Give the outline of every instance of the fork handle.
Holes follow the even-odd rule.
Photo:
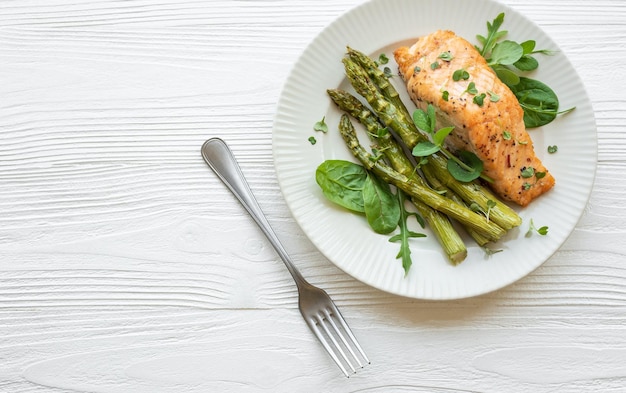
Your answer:
[[[283,261],[299,288],[303,284],[308,284],[295,266],[278,238],[260,207],[249,186],[232,152],[226,143],[221,138],[211,138],[202,145],[201,153],[204,160],[226,186],[233,193],[248,212],[263,232],[271,244]]]

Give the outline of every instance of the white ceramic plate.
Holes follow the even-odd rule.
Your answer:
[[[549,258],[563,243],[575,227],[588,201],[595,173],[597,154],[597,135],[592,107],[582,83],[573,67],[554,42],[536,25],[512,9],[494,1],[426,0],[372,0],[351,10],[326,27],[308,46],[294,66],[286,82],[278,104],[273,133],[274,161],[281,190],[294,217],[306,235],[329,260],[356,279],[390,293],[421,299],[455,299],[475,296],[499,289],[527,275]],[[522,226],[496,246],[503,251],[487,257],[483,250],[468,240],[468,258],[461,264],[453,267],[446,259],[434,238],[412,239],[413,266],[406,278],[399,259],[395,259],[400,245],[388,242],[388,236],[374,234],[363,217],[345,211],[327,201],[315,181],[314,173],[318,165],[328,159],[354,160],[336,129],[340,114],[326,94],[326,88],[346,87],[341,60],[348,45],[377,58],[381,52],[392,58],[392,50],[436,29],[450,29],[474,43],[476,34],[486,34],[486,22],[494,19],[501,12],[505,12],[504,29],[509,31],[508,38],[521,42],[527,39],[536,39],[538,48],[558,51],[554,56],[541,56],[539,70],[532,76],[550,85],[559,96],[562,109],[575,106],[576,110],[541,128],[530,131],[538,155],[556,178],[556,187],[524,209],[517,209],[523,220]],[[550,228],[547,236],[524,236],[532,218],[537,227],[546,225]],[[313,125],[325,115],[330,130],[327,134],[313,131]],[[558,145],[557,154],[547,154],[548,145]],[[312,135],[318,140],[314,146],[308,140]]]

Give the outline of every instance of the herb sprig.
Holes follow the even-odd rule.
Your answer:
[[[416,127],[430,135],[432,141],[424,141],[417,144],[412,151],[413,156],[418,157],[426,157],[443,150],[445,138],[454,130],[454,127],[446,127],[436,130],[436,120],[435,109],[433,105],[428,105],[427,110],[417,109],[413,113],[413,120]],[[451,175],[456,179],[463,182],[468,182],[476,179],[481,176],[483,168],[483,163],[474,153],[467,151],[460,151],[457,155],[449,154],[445,154],[448,159],[447,168]]]

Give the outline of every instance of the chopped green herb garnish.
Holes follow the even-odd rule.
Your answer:
[[[443,52],[437,57],[445,61],[450,61],[455,57],[448,51],[444,52]]]
[[[486,92],[489,94],[490,100],[492,102],[498,102],[500,100],[500,96],[495,93],[491,91]]]
[[[308,138],[308,141],[312,144],[310,145],[315,145],[317,142],[315,138],[315,137],[312,136]]]
[[[535,175],[536,179],[539,179],[537,180],[544,178],[546,176],[546,172],[536,172]]]
[[[320,131],[325,133],[328,132],[328,127],[326,123],[325,122],[325,115],[321,120],[315,123],[314,127],[313,127],[315,131]]]
[[[478,92],[477,90],[474,82],[470,82],[466,90],[464,91],[466,92],[473,95],[477,94]]]
[[[431,69],[436,70],[434,69],[440,68],[440,64],[438,62],[434,62],[430,65]]]
[[[419,73],[421,71],[421,67],[417,66],[415,66],[414,69],[414,73]]]
[[[503,249],[492,249],[486,246],[483,246],[481,247],[487,256],[490,256],[503,251]]]
[[[484,93],[482,93],[478,95],[474,95],[473,102],[482,107],[484,103],[484,99],[486,98],[486,94]]]
[[[383,71],[386,77],[389,78],[393,76],[393,72],[392,72],[391,68],[387,67],[384,67]]]
[[[554,145],[550,145],[552,146],[548,146],[547,150],[549,154],[553,154],[557,152],[558,150],[558,146]]]
[[[379,56],[378,60],[380,64],[387,64],[389,62],[389,58],[387,57],[385,53],[381,53]]]
[[[511,133],[509,131],[505,130],[504,130],[502,134],[503,135],[503,139],[506,140],[510,140],[511,138]]]
[[[445,89],[442,93],[442,98],[444,101],[448,101],[449,99],[449,92],[446,90]]]
[[[543,226],[539,228],[536,227],[532,219],[530,219],[529,228],[525,235],[526,237],[530,237],[535,232],[542,236],[544,236],[548,234],[548,226]]]
[[[535,171],[533,167],[526,167],[521,170],[521,176],[524,178],[530,178],[534,176],[535,175]]]
[[[456,81],[465,80],[469,79],[470,76],[468,72],[464,69],[459,69],[453,72],[453,80]]]

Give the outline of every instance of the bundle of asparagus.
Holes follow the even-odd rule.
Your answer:
[[[348,91],[337,89],[327,90],[331,100],[345,113],[341,118],[339,130],[346,144],[353,154],[370,173],[407,194],[436,237],[449,260],[456,265],[466,257],[467,249],[451,220],[457,221],[479,246],[483,247],[502,238],[507,231],[521,224],[521,219],[514,210],[499,200],[478,180],[463,182],[456,179],[447,171],[448,160],[461,161],[444,148],[437,152],[421,159],[418,164],[405,152],[413,149],[418,143],[430,140],[429,136],[417,128],[411,115],[387,76],[373,59],[355,49],[347,48],[347,55],[343,60],[346,75],[355,91],[366,101],[369,107]],[[360,143],[350,118],[357,120],[365,127],[376,152],[382,153],[383,160],[367,151]],[[379,132],[386,129],[390,132]]]

